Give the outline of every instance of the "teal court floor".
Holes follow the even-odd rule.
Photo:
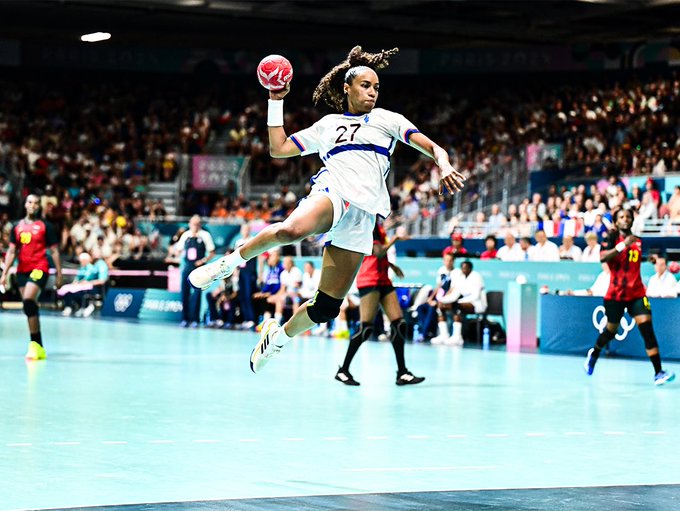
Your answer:
[[[655,388],[649,361],[602,358],[592,379],[584,376],[581,358],[425,345],[407,345],[407,363],[414,373],[428,378],[421,386],[396,387],[393,351],[388,343],[366,343],[351,368],[361,387],[347,387],[332,379],[348,344],[309,336],[293,342],[257,376],[250,373],[247,359],[257,338],[254,333],[179,328],[174,325],[118,322],[44,315],[42,321],[48,361],[26,363],[23,358],[27,328],[23,315],[2,311],[0,327],[0,510],[91,508],[122,511],[191,510],[373,509],[484,510],[680,509],[680,381]],[[665,368],[680,372],[680,364],[667,363]]]

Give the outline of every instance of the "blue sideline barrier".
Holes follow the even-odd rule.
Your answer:
[[[545,353],[585,355],[592,346],[606,323],[602,298],[544,295],[541,299],[541,308],[540,352]],[[680,316],[680,298],[652,299],[649,300],[652,308],[653,325],[663,359],[680,360],[680,333],[676,319]],[[622,319],[617,336],[617,340],[610,342],[609,348],[610,352],[621,356],[647,358],[644,347],[644,343],[631,317],[626,313]]]

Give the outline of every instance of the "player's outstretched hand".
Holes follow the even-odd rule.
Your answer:
[[[55,288],[58,289],[62,287],[63,283],[63,276],[60,272],[56,274],[55,283]]]
[[[290,82],[288,82],[283,90],[271,91],[270,89],[269,93],[270,99],[275,100],[280,100],[284,98],[290,91]]]
[[[447,163],[440,166],[442,173],[439,184],[439,194],[442,194],[446,190],[452,194],[458,191],[462,190],[465,179],[463,175],[451,166],[451,165]]]

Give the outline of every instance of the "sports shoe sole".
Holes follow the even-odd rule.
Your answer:
[[[655,380],[655,385],[659,386],[664,384],[670,382],[674,381],[675,377],[675,373],[670,373],[664,378],[659,380]]]
[[[263,324],[260,335],[260,339],[254,348],[251,353],[250,362],[250,368],[253,373],[257,374],[255,367],[258,357],[263,354],[266,347],[262,348],[273,326],[278,326],[278,324],[274,318],[266,320]],[[261,369],[265,366],[263,364],[258,368]]]

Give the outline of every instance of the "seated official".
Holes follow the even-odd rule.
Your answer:
[[[102,293],[103,287],[107,282],[109,274],[108,267],[101,257],[94,259],[88,252],[82,252],[79,256],[80,267],[74,280],[69,284],[65,285],[58,289],[57,294],[64,302],[65,306],[62,315],[69,316],[73,314],[75,310],[77,316],[89,317],[93,313],[95,308],[93,302],[84,307],[83,306],[84,299],[89,295]],[[98,256],[101,255],[93,250],[93,255]]]

